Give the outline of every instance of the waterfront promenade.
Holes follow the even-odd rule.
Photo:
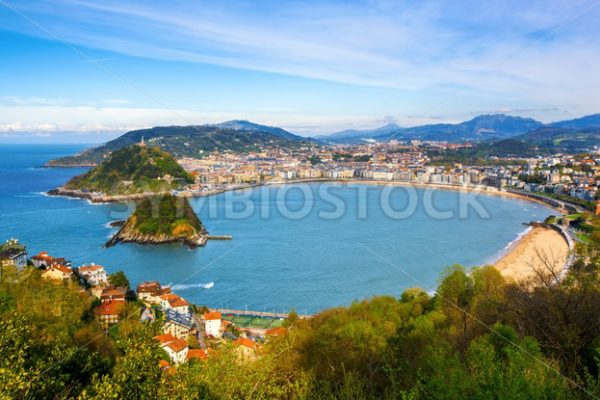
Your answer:
[[[288,318],[288,313],[279,313],[262,311],[242,310],[231,309],[221,308],[209,308],[209,311],[214,312],[219,312],[224,315],[247,316],[265,318],[275,318],[284,319]],[[298,318],[303,319],[310,318],[313,316],[311,315],[298,314]]]

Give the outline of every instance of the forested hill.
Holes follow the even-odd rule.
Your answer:
[[[181,242],[191,247],[202,246],[206,243],[207,231],[195,213],[185,197],[177,197],[168,195],[147,197],[136,203],[136,210],[127,220],[119,231],[107,242],[106,246],[111,246],[119,242],[146,244],[159,244]]]
[[[185,184],[193,182],[193,178],[184,170],[170,154],[156,147],[151,147],[132,145],[112,153],[96,167],[84,174],[73,178],[65,185],[65,189],[92,192],[100,192],[111,195],[117,195],[147,192],[161,192],[179,188]]]
[[[294,135],[282,129],[253,124],[246,121],[231,121],[220,126],[216,125],[182,126],[165,126],[131,131],[103,145],[85,151],[77,155],[60,158],[49,162],[48,166],[63,166],[96,165],[102,161],[107,154],[138,143],[143,140],[150,145],[157,146],[178,158],[183,157],[197,157],[212,151],[223,151],[246,152],[256,150],[263,146],[292,148],[305,145],[312,140]]]

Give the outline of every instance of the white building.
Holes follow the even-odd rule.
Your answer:
[[[163,310],[172,310],[180,314],[187,315],[191,315],[189,304],[186,300],[175,294],[170,293],[159,296],[160,300],[160,305]]]
[[[64,280],[69,279],[73,276],[72,269],[59,264],[57,264],[49,267],[42,273],[42,277],[46,279],[57,280]]]
[[[208,312],[203,315],[205,330],[207,336],[211,336],[217,338],[221,336],[221,331],[220,333],[222,322],[221,317],[222,317],[220,312]]]
[[[91,286],[104,286],[108,284],[108,278],[106,272],[102,266],[93,264],[87,266],[83,266],[79,267],[77,272],[80,277],[87,283]]]
[[[186,361],[187,357],[188,349],[188,342],[182,339],[177,338],[170,334],[165,334],[154,337],[159,341],[160,345],[165,351],[174,364],[180,364]]]

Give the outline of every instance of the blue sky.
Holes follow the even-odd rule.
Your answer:
[[[600,0],[542,1],[369,1],[153,1],[77,0],[29,1],[0,0],[0,141],[102,141],[131,129],[162,124],[202,124],[240,118],[282,127],[303,135],[320,134],[342,129],[375,127],[391,121],[406,126],[428,123],[460,121],[481,113],[507,113],[551,121],[599,112],[600,96]]]

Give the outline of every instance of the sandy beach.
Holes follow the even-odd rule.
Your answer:
[[[547,271],[549,267],[558,272],[563,268],[569,253],[569,247],[563,236],[555,230],[541,227],[535,227],[522,238],[499,260],[494,265],[502,274],[506,278],[516,281],[523,281],[535,276],[535,271],[540,269]]]

